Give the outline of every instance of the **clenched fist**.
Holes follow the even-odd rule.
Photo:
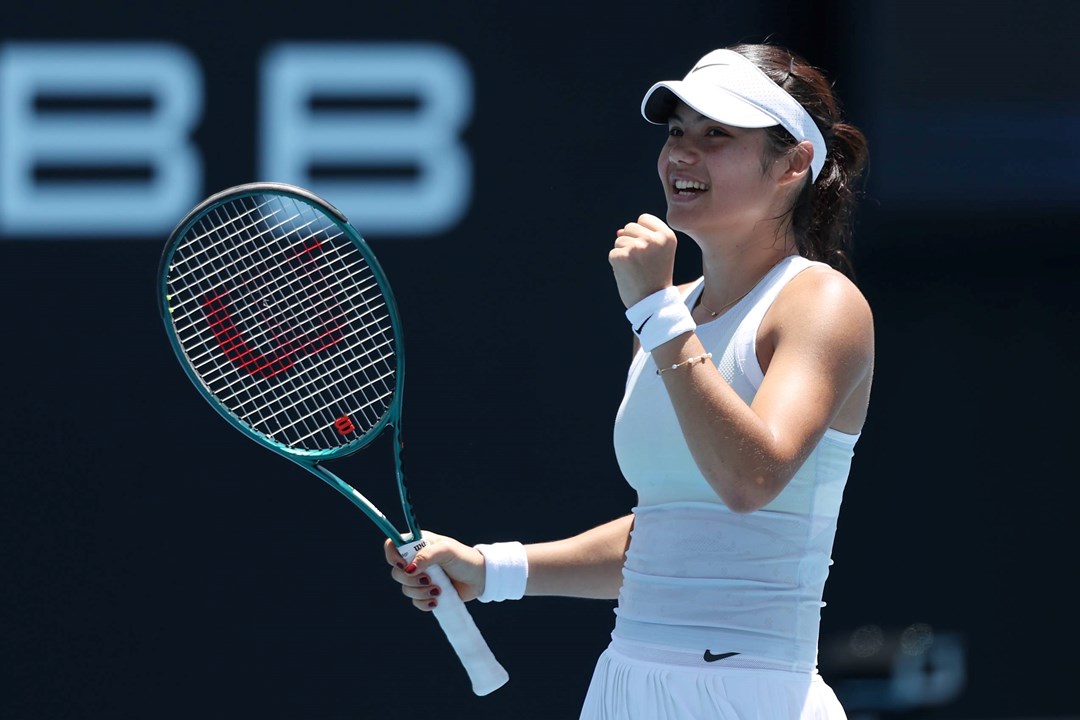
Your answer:
[[[674,231],[660,219],[650,214],[642,214],[635,222],[631,222],[618,230],[614,246],[609,253],[609,262],[613,269],[621,300],[627,308],[648,296],[673,284],[674,261],[677,241]]]

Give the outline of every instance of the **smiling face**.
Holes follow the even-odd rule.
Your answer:
[[[747,236],[760,228],[762,221],[770,221],[776,217],[780,190],[773,175],[774,163],[765,163],[766,141],[764,130],[732,127],[707,118],[680,101],[675,107],[668,121],[668,137],[658,158],[658,170],[668,202],[668,225],[700,240],[704,235]]]

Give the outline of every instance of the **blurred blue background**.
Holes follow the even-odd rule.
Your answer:
[[[407,332],[409,474],[422,523],[468,542],[554,539],[626,513],[635,500],[615,466],[610,435],[631,346],[605,256],[616,228],[643,212],[664,213],[654,162],[665,132],[637,114],[642,93],[656,80],[678,78],[710,48],[767,39],[791,47],[831,74],[852,121],[868,134],[872,161],[856,235],[856,274],[877,315],[878,361],[871,412],[849,481],[822,618],[821,670],[856,719],[1080,718],[1075,688],[1078,475],[1074,460],[1080,133],[1080,68],[1075,41],[1080,12],[1073,2],[867,2],[495,3],[203,2],[134,4],[103,2],[5,3],[0,9],[0,304],[4,319],[0,553],[0,718],[373,718],[408,712],[466,718],[575,718],[596,656],[608,642],[614,603],[546,599],[471,608],[512,681],[492,696],[476,699],[432,619],[413,612],[388,579],[376,529],[330,489],[230,430],[189,385],[168,347],[155,301],[157,260],[170,229],[192,205],[208,193],[251,180],[296,181],[339,205],[371,242],[395,286]],[[386,508],[394,507],[389,448],[376,445],[336,469]],[[697,276],[694,247],[685,241],[676,266],[680,281]]]

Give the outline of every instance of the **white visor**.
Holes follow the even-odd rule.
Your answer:
[[[735,127],[760,128],[782,125],[798,141],[808,140],[812,143],[814,152],[811,164],[812,179],[816,180],[824,164],[827,152],[823,136],[806,109],[748,59],[733,50],[714,50],[702,58],[682,81],[663,81],[652,86],[642,101],[641,111],[646,120],[655,124],[666,124],[676,100],[681,100],[696,111],[709,118]]]

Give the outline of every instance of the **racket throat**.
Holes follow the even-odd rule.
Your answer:
[[[339,492],[368,516],[397,547],[408,542],[406,537],[411,538],[413,533],[402,535],[388,518],[369,500],[357,490],[320,465],[303,464],[304,467]]]

